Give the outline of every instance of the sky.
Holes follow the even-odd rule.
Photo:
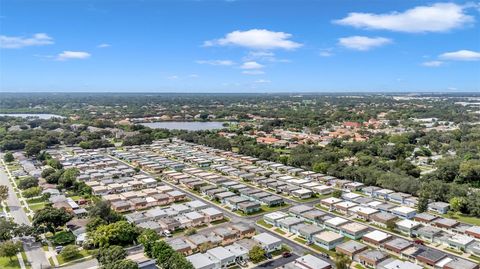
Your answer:
[[[480,2],[463,1],[371,0],[229,0],[225,1],[149,0],[95,0],[54,0],[1,0],[0,5],[0,92],[69,91],[104,92],[356,92],[362,91],[387,92],[480,92]]]

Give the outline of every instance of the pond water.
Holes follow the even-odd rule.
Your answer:
[[[42,119],[60,118],[64,118],[63,116],[52,114],[36,114],[20,113],[16,113],[8,114],[0,113],[0,116],[4,116],[19,117],[25,118],[30,117],[36,117]]]
[[[186,130],[190,131],[207,130],[220,129],[224,128],[223,125],[224,122],[191,122],[173,121],[169,121],[167,122],[158,122],[144,123],[140,123],[143,125],[154,129],[158,129],[160,128],[173,130],[174,129]]]

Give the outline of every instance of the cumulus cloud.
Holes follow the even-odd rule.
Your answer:
[[[392,43],[392,40],[387,38],[381,37],[372,37],[374,38],[363,36],[353,36],[349,37],[341,38],[339,40],[339,45],[340,45],[346,48],[355,50],[364,51],[370,50],[370,49],[386,45]]]
[[[218,66],[230,66],[236,64],[233,61],[229,60],[199,60],[195,62],[199,64],[204,64]]]
[[[458,50],[460,51],[448,52],[444,53],[439,56],[442,59],[447,60],[466,61],[476,61],[480,60],[480,52],[473,51],[467,50]]]
[[[250,70],[255,69],[260,69],[264,68],[264,65],[258,63],[254,61],[251,61],[243,63],[240,67],[242,69],[246,69]]]
[[[334,55],[333,50],[330,48],[326,49],[321,49],[319,53],[320,56],[323,57],[329,57]]]
[[[0,35],[0,48],[12,49],[16,49],[25,47],[34,46],[38,46],[54,44],[53,38],[44,33],[36,33],[30,37],[16,36],[10,36]]]
[[[100,44],[96,47],[101,48],[106,48],[111,47],[111,45],[106,43],[101,43],[103,44]]]
[[[422,63],[423,66],[428,67],[438,67],[443,65],[444,63],[444,62],[436,60],[432,61],[427,61]]]
[[[466,14],[466,11],[471,5],[460,5],[453,3],[437,3],[429,6],[418,6],[403,12],[394,12],[381,14],[365,13],[356,13],[358,12],[349,13],[348,16],[342,19],[333,21],[334,23],[342,25],[352,26],[356,28],[369,29],[375,29],[414,33],[431,32],[443,32],[458,28],[474,22],[474,17]]]
[[[252,29],[245,31],[234,31],[227,34],[223,38],[206,41],[204,42],[204,46],[226,46],[230,45],[243,47],[251,49],[262,50],[281,49],[292,50],[298,48],[303,45],[289,39],[293,36],[291,34],[283,32],[277,32],[271,31],[264,29]]]
[[[86,59],[90,57],[91,55],[90,53],[81,51],[63,51],[63,52],[57,55],[56,59],[60,61],[64,61],[72,59]]]

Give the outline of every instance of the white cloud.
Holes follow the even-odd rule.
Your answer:
[[[204,46],[225,46],[230,45],[244,47],[251,49],[267,50],[274,49],[283,49],[292,50],[298,48],[302,46],[302,44],[289,40],[292,36],[291,34],[283,32],[277,32],[271,31],[264,29],[252,29],[245,31],[234,31],[229,33],[223,38],[206,41],[204,42]]]
[[[57,55],[56,59],[60,61],[63,61],[71,59],[86,59],[90,57],[91,55],[90,53],[81,51],[63,51],[63,52]]]
[[[259,80],[255,80],[254,83],[264,84],[268,83],[272,83],[271,82],[270,80],[262,79],[257,79]]]
[[[454,3],[438,3],[428,6],[418,6],[403,12],[394,12],[381,14],[365,13],[349,13],[347,17],[333,22],[338,24],[352,26],[357,28],[389,30],[393,31],[414,33],[429,32],[443,32],[458,28],[468,24],[474,22],[474,17],[466,14],[465,11],[472,5],[458,5]]]
[[[230,66],[236,64],[233,61],[229,60],[199,60],[195,62],[199,64],[204,64],[218,66]]]
[[[111,45],[106,43],[101,43],[103,44],[100,44],[96,47],[101,48],[106,48],[111,47]]]
[[[458,50],[460,51],[448,52],[444,53],[439,56],[441,59],[448,60],[467,61],[476,61],[480,60],[480,52],[473,51],[467,50]]]
[[[191,74],[187,76],[190,78],[197,78],[201,77],[197,74]]]
[[[328,48],[330,49],[321,49],[319,53],[320,56],[323,57],[329,57],[334,55],[334,52],[333,54],[332,49]]]
[[[246,70],[241,72],[244,74],[249,75],[260,75],[265,74],[265,72],[261,70]]]
[[[254,61],[251,61],[243,63],[240,67],[242,69],[246,69],[250,70],[255,69],[260,69],[264,68],[264,65],[258,63]]]
[[[175,80],[179,79],[179,76],[175,75],[171,75],[173,76],[168,76],[167,79],[171,80]]]
[[[432,61],[427,61],[422,63],[423,66],[428,67],[438,67],[443,65],[444,63],[444,62],[436,60]]]
[[[277,59],[275,53],[274,53],[270,51],[251,51],[241,60],[246,61],[251,61],[255,60],[269,62],[273,62],[286,63],[291,61],[287,59]]]
[[[36,46],[49,45],[54,43],[53,39],[51,37],[44,33],[36,33],[30,37],[14,36],[10,36],[0,35],[0,48],[14,49],[26,47],[31,46]]]
[[[363,51],[367,51],[367,50],[385,45],[392,43],[392,40],[387,38],[379,37],[374,37],[372,38],[364,36],[352,36],[350,37],[340,38],[339,40],[339,44],[344,47],[351,49]]]

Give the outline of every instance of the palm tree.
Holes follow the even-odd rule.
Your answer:
[[[337,269],[346,269],[350,268],[352,261],[347,255],[343,254],[336,254],[335,257],[335,265]]]

